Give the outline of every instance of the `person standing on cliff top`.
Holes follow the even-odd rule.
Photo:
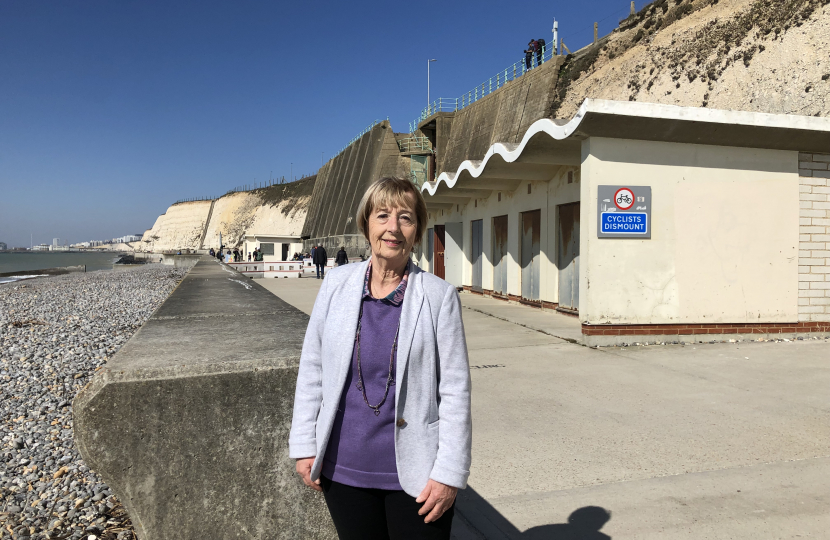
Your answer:
[[[544,55],[544,51],[546,43],[543,38],[536,39],[536,48],[537,66],[541,66],[543,59]]]
[[[526,69],[530,71],[532,64],[533,54],[535,53],[535,49],[534,40],[531,40],[528,44],[528,49],[524,50],[525,56]]]

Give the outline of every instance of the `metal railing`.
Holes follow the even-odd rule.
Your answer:
[[[191,198],[186,198],[175,201],[174,205],[177,204],[188,202],[207,201],[211,201],[215,199],[215,197],[195,197]]]
[[[414,136],[407,138],[398,140],[399,150],[403,153],[428,152],[432,152],[432,146],[428,138],[423,136]]]
[[[546,44],[542,49],[541,59],[534,53],[529,63],[524,59],[513,64],[464,94],[457,98],[439,98],[428,104],[414,121],[409,124],[411,134],[417,129],[418,124],[438,112],[455,112],[464,108],[477,101],[508,83],[520,77],[530,70],[538,67],[543,63],[552,59],[556,54],[555,48]]]
[[[241,185],[228,190],[221,196],[215,197],[197,197],[178,199],[173,205],[187,202],[206,201],[216,200],[224,196],[236,193],[248,192],[280,185],[288,184],[292,182],[283,177],[270,179],[269,181]],[[298,177],[295,175],[295,182],[309,178],[313,174],[304,173]]]
[[[364,135],[373,129],[377,125],[382,122],[379,120],[374,120],[370,125],[365,128],[348,142],[344,147],[340,149],[334,157],[338,156],[344,151],[352,144],[360,139]],[[386,119],[388,122],[388,117]]]

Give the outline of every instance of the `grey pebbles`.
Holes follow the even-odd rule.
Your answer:
[[[30,280],[0,285],[0,538],[32,539],[133,538],[132,531],[119,529],[118,523],[129,523],[126,514],[108,486],[86,466],[75,448],[72,427],[72,399],[94,374],[133,334],[167,297],[187,271],[166,266],[149,265],[135,270],[112,272],[96,272]]]

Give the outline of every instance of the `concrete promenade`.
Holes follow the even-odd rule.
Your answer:
[[[826,340],[591,349],[568,341],[580,330],[575,318],[462,293],[473,381],[473,462],[468,489],[459,493],[456,539],[579,539],[827,538],[830,522],[830,343]],[[321,280],[256,280],[262,286],[309,314]]]

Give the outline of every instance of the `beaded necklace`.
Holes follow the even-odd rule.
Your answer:
[[[377,405],[370,404],[368,400],[362,375],[360,351],[360,338],[362,322],[363,306],[362,300],[361,303],[359,317],[356,335],[357,351],[357,361],[358,381],[356,387],[362,394],[364,401],[369,408],[373,410],[375,415],[379,416],[380,412],[379,408],[383,405],[387,398],[390,386],[393,381],[393,369],[399,331],[400,329],[400,318],[399,318],[394,340],[390,356],[389,370],[383,397]]]

